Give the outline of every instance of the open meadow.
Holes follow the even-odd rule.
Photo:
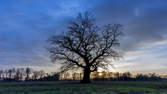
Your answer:
[[[60,82],[26,82],[28,83],[22,82],[15,82],[9,83],[5,82],[7,83],[0,83],[0,94],[167,94],[167,82],[105,82],[99,83],[101,82],[96,83],[88,84],[70,83]]]

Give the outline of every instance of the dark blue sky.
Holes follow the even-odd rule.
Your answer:
[[[152,72],[165,73],[167,69],[167,5],[167,0],[0,0],[0,68],[3,68],[32,66],[39,69],[46,69],[49,71],[55,70],[55,65],[50,62],[49,55],[45,48],[47,45],[46,41],[49,36],[53,34],[61,33],[66,28],[68,21],[73,20],[79,12],[83,12],[87,11],[91,12],[95,15],[98,24],[103,25],[106,23],[119,23],[124,25],[125,33],[124,37],[121,40],[121,44],[120,48],[125,54],[123,59],[114,63],[116,69],[113,69],[113,71],[121,71],[144,72]]]

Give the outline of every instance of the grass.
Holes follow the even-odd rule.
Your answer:
[[[167,94],[167,82],[108,82],[102,83],[85,84],[69,83],[51,82],[36,82],[20,83],[16,83],[12,82],[14,83],[0,83],[0,94]]]

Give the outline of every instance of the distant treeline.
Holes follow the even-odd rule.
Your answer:
[[[95,72],[91,74],[91,79],[94,81],[167,81],[167,78],[164,78],[159,75],[160,74],[152,73],[145,74],[139,73],[141,74],[133,75],[132,73],[128,72],[121,73],[117,72],[108,72],[102,71],[104,72]],[[70,77],[70,74],[68,73],[64,73],[62,79],[63,80],[82,80],[82,76],[84,76],[80,73],[73,73]],[[61,76],[60,77],[61,79]]]
[[[42,70],[38,71],[36,71],[28,67],[26,68],[14,68],[6,70],[0,70],[0,81],[10,82],[15,81],[61,81],[71,81],[82,80],[83,74],[81,73],[71,73],[73,72],[60,73],[56,72],[46,73]],[[91,79],[94,81],[167,81],[167,79],[165,78],[163,78],[159,75],[154,73],[144,74],[140,74],[134,75],[129,72],[122,73],[116,72],[106,72],[102,71],[104,72],[95,72],[91,74]]]
[[[11,82],[12,81],[55,81],[59,80],[59,73],[53,72],[49,73],[45,73],[43,70],[37,71],[32,69],[32,68],[26,67],[28,68],[15,68],[4,70],[0,70],[0,80],[3,81]]]
[[[118,72],[114,73],[108,73],[113,76],[109,76],[105,77],[106,76],[100,77],[96,77],[92,79],[95,81],[163,81],[167,80],[163,78],[157,74],[154,73],[144,74],[141,73],[141,74],[134,75],[129,72],[121,73]],[[107,73],[106,74],[107,76]]]

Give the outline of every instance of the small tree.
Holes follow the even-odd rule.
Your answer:
[[[26,78],[25,79],[26,81],[29,80],[30,76],[31,72],[32,74],[32,69],[28,67],[26,69]]]
[[[76,20],[71,22],[66,33],[60,34],[56,36],[52,36],[49,40],[51,45],[49,49],[50,55],[51,53],[51,58],[53,62],[61,63],[62,65],[61,69],[65,71],[68,70],[79,69],[77,68],[83,69],[83,74],[84,72],[83,80],[80,82],[86,83],[90,83],[90,73],[96,71],[98,67],[105,69],[109,68],[107,66],[111,64],[112,63],[108,61],[114,60],[112,59],[117,58],[120,56],[115,47],[119,45],[118,39],[121,33],[122,29],[122,25],[118,24],[109,25],[111,24],[106,25],[102,28],[98,27],[95,23],[95,20],[93,16],[88,13],[83,14],[85,15],[79,14]]]
[[[9,76],[9,78],[12,79],[12,69],[10,69],[8,70]]]
[[[3,77],[2,76],[3,74],[3,70],[0,70],[0,81]]]
[[[15,79],[16,80],[23,80],[24,75],[25,77],[25,72],[24,68],[19,68],[16,70]]]

